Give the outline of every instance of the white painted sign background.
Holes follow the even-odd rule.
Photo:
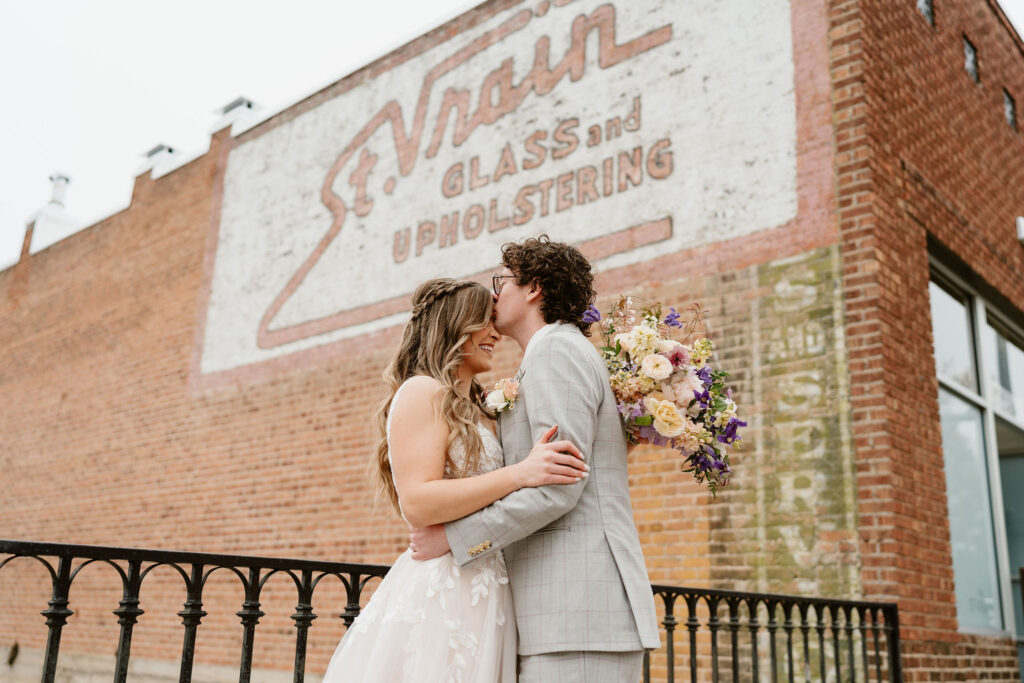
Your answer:
[[[607,252],[594,266],[609,269],[780,226],[797,213],[796,119],[789,1],[632,0],[611,4],[597,0],[579,0],[558,5],[545,2],[515,5],[361,85],[234,147],[228,157],[201,360],[203,374],[228,370],[394,325],[406,319],[401,300],[422,280],[437,276],[466,277],[496,265],[501,243],[544,232],[559,240],[582,243],[636,226],[649,225],[634,249]],[[548,82],[534,69],[537,52],[548,45]],[[459,134],[457,100],[464,91],[470,125]],[[584,57],[559,78],[557,66],[571,54]],[[572,38],[589,21],[593,28],[584,42]],[[401,112],[399,126],[379,116]]]

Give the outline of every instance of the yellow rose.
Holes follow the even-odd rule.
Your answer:
[[[683,418],[679,413],[674,403],[670,401],[662,401],[648,396],[645,400],[645,406],[648,412],[653,418],[653,426],[659,434],[667,438],[672,438],[681,434],[686,426]]]

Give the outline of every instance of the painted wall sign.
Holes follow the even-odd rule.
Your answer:
[[[780,226],[797,213],[796,120],[789,0],[701,2],[697,0],[561,1],[514,5],[318,105],[241,141],[231,149],[226,166],[201,358],[202,373],[221,372],[402,323],[416,283],[433,276],[472,277],[495,267],[501,243],[542,232],[583,246],[599,269],[609,269]]]

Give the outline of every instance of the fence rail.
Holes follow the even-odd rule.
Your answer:
[[[664,607],[665,648],[644,657],[644,681],[650,681],[652,674],[662,674],[669,683],[675,682],[677,659],[688,669],[690,680],[769,680],[901,681],[898,616],[896,604],[653,585],[652,589]],[[53,585],[48,607],[42,611],[48,630],[42,675],[43,683],[54,682],[62,630],[73,611],[69,607],[70,586],[84,566],[100,561],[113,567],[121,578],[123,594],[115,613],[120,629],[114,676],[115,683],[126,681],[134,625],[145,611],[140,608],[140,588],[147,575],[158,566],[171,566],[183,578],[186,600],[178,614],[184,627],[179,682],[190,683],[199,624],[207,614],[203,609],[203,588],[214,569],[233,571],[243,585],[245,597],[238,615],[243,628],[239,682],[250,681],[256,625],[264,614],[260,609],[260,594],[268,579],[279,572],[290,576],[296,588],[297,604],[292,618],[297,629],[293,673],[294,683],[304,681],[308,629],[317,616],[312,609],[316,586],[326,575],[341,579],[347,594],[347,605],[341,616],[347,628],[360,612],[360,596],[368,580],[386,575],[389,566],[218,554],[4,540],[0,539],[0,570],[18,556],[35,559],[47,569]],[[677,644],[675,630],[685,628],[687,637]],[[779,656],[779,640],[784,640],[783,656]],[[794,657],[794,632],[799,654]]]
[[[902,681],[897,604],[890,603],[802,597],[786,595],[652,585],[653,592],[662,600],[666,638],[664,654],[666,681],[674,683],[677,657],[676,629],[685,626],[687,638],[683,641],[691,683],[707,678],[700,673],[709,670],[710,680],[761,680],[767,676],[773,683],[779,680],[860,681]],[[651,659],[650,655],[645,660],[645,681],[650,681]],[[685,615],[676,616],[678,608],[685,610]]]

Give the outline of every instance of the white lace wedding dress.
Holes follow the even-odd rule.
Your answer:
[[[397,560],[339,644],[324,675],[323,683],[516,683],[516,623],[504,560],[500,550],[459,568],[450,553],[426,562],[414,561],[407,549]],[[478,424],[485,450],[476,475],[502,467],[502,446],[485,426]],[[456,463],[464,463],[465,449],[457,442],[449,452]],[[449,467],[444,477],[452,478]]]

